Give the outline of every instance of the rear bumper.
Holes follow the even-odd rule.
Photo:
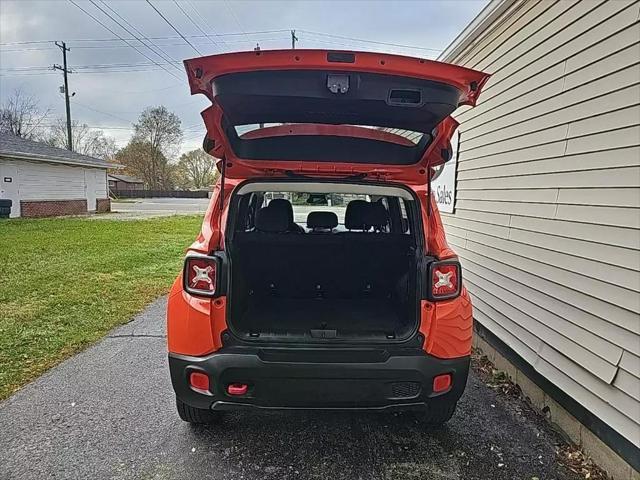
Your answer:
[[[262,349],[238,352],[231,349],[224,349],[203,358],[169,354],[169,363],[172,383],[177,396],[182,402],[197,408],[220,410],[231,410],[247,408],[278,409],[344,409],[367,410],[424,409],[432,402],[456,402],[465,389],[469,367],[469,357],[443,360],[415,351],[393,354],[383,351],[376,352],[356,351],[266,351]],[[190,371],[204,372],[209,376],[210,392],[195,391],[188,385]],[[433,377],[447,373],[452,374],[452,386],[444,393],[433,393]],[[235,396],[227,394],[227,386],[233,383],[248,384],[248,392],[243,395]]]

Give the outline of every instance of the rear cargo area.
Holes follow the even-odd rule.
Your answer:
[[[293,233],[273,232],[266,228],[235,233],[231,258],[232,279],[230,323],[235,333],[247,338],[291,341],[342,340],[393,340],[406,338],[415,331],[417,319],[415,242],[411,234],[376,231],[372,228],[363,230]]]

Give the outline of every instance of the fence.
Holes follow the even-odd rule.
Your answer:
[[[110,192],[112,198],[145,198],[160,197],[183,198],[208,198],[209,191],[205,190],[190,191],[188,190],[121,190],[111,189]]]

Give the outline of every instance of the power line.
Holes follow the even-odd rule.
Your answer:
[[[205,16],[201,14],[196,5],[192,0],[187,0],[187,3],[191,8],[193,12],[196,16],[205,26],[205,28],[208,27],[207,21]],[[221,46],[225,46],[226,42],[223,37],[236,35],[226,34],[220,34],[216,32],[213,32],[215,36],[217,41],[219,41]],[[280,33],[274,30],[269,31],[257,32],[251,33],[253,34],[276,33]]]
[[[422,47],[410,45],[376,41],[372,40],[368,40],[345,36],[322,33],[323,32],[317,32],[306,30],[298,30],[305,33],[322,37],[327,37],[340,39],[354,41],[364,43],[374,44],[398,47],[410,49],[423,50],[438,52],[442,52],[442,49],[437,49],[426,47]]]
[[[150,50],[161,58],[166,61],[174,62],[178,62],[177,60],[169,55],[160,47],[156,45],[152,40],[147,40],[159,50],[152,48],[139,38],[133,33],[122,25],[101,9],[104,13],[108,15],[113,21],[117,23],[126,31],[133,36]],[[143,32],[142,32],[129,22],[116,11],[112,8],[103,0],[101,0],[101,3],[114,14],[141,36],[146,39],[146,37]],[[90,1],[95,5],[95,3],[93,0]],[[175,67],[179,70],[182,70],[178,67]]]
[[[169,70],[159,64],[153,59],[147,55],[135,46],[130,43],[113,30],[110,28],[97,18],[79,5],[73,0],[69,0],[70,4],[71,3],[99,24],[104,28],[117,37],[146,58],[154,63],[160,67],[172,76],[177,80],[182,81],[182,79]]]
[[[123,63],[103,64],[75,65],[73,68],[74,72],[81,71],[84,69],[104,69],[115,68],[136,67],[159,66],[167,65],[171,66],[180,64],[180,62],[163,62],[161,63]],[[51,67],[45,66],[27,66],[23,67],[19,67],[3,69],[0,69],[0,71],[16,72],[46,70],[47,70]]]
[[[151,0],[146,0],[146,4],[147,2],[169,26],[189,45],[200,55],[202,56],[203,54],[184,36],[166,17],[149,1]]]
[[[289,37],[287,32],[287,36],[283,35],[279,37],[272,37],[252,39],[234,40],[227,40],[221,45],[217,45],[220,47],[230,43],[231,44],[254,43],[256,40],[261,42],[287,40]],[[105,49],[130,48],[131,46],[126,44],[108,45],[76,45],[68,41],[67,44],[72,46],[74,50],[85,49]],[[0,53],[14,52],[37,51],[55,50],[55,47],[36,47],[34,48],[12,48],[8,49],[0,48]],[[184,42],[176,43],[153,44],[160,49],[164,47],[177,46],[184,46]],[[193,42],[196,45],[204,46],[208,44]],[[143,37],[151,42],[154,37],[147,37]],[[203,36],[197,36],[191,38],[203,38]],[[119,39],[109,40],[121,42]],[[131,41],[138,41],[134,37]],[[141,46],[149,47],[143,43]]]
[[[134,123],[131,120],[112,114],[108,112],[102,111],[76,101],[71,102],[75,105],[77,105],[92,111],[103,114],[118,120],[122,120],[130,123]]]
[[[41,44],[52,43],[56,41],[54,40],[40,40],[38,41],[28,41],[8,42],[0,43],[0,45],[20,45],[37,44]]]
[[[240,31],[244,33],[244,30],[239,19],[234,10],[232,6],[228,1],[229,0],[223,0],[225,6],[230,13]]]
[[[289,35],[291,29],[275,29],[273,30],[247,31],[240,32],[216,33],[214,37],[226,37],[243,36],[267,34],[282,33]],[[81,43],[84,42],[96,43],[109,42],[116,42],[125,40],[136,41],[136,37],[122,37],[118,36],[113,38],[83,39],[70,39],[65,42],[69,44],[73,42]],[[56,41],[54,38],[50,40],[45,40],[18,42],[0,42],[0,47],[5,46],[10,46],[26,44],[50,44]],[[167,36],[144,36],[150,40],[173,40],[180,39],[183,37],[173,35]],[[199,35],[184,35],[188,39],[205,39],[212,35],[201,34]],[[76,44],[73,48],[79,48]]]
[[[210,37],[192,18],[182,7],[176,0],[173,0],[173,2],[187,18],[200,32],[207,36],[212,45],[216,47],[216,48],[220,48]]]
[[[12,73],[8,74],[4,73],[0,73],[0,77],[14,77],[33,76],[54,75],[58,74],[55,72],[50,71],[48,72],[42,72]],[[143,69],[137,69],[115,70],[108,70],[108,74],[116,73],[138,73],[143,72],[156,71],[160,72],[163,69],[155,68],[147,68]],[[104,75],[105,71],[103,70],[96,71],[86,71],[80,72],[83,74],[99,74]]]

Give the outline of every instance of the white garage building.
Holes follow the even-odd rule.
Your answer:
[[[616,479],[640,478],[640,167],[640,2],[627,0],[605,1],[493,0],[438,59],[491,73],[477,107],[456,112],[461,131],[457,169],[455,209],[442,215],[449,241],[461,256],[466,284],[473,296],[478,344],[519,384],[527,396]]]
[[[7,134],[0,134],[0,199],[8,199],[12,201],[11,217],[39,217],[82,214],[90,212],[106,212],[110,210],[110,203],[107,186],[107,168],[113,165],[102,160]]]

